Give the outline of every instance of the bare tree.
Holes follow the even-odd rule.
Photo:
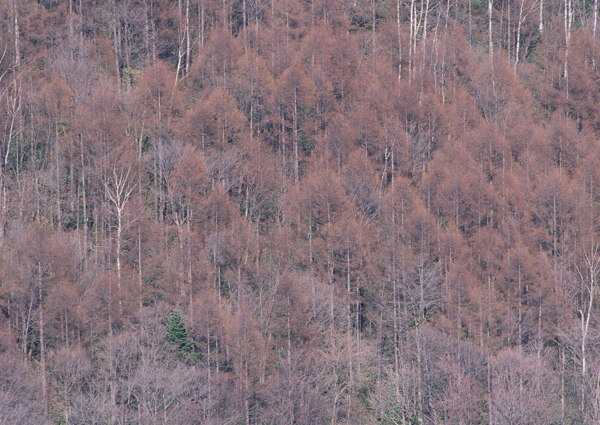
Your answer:
[[[598,279],[600,275],[600,246],[596,245],[592,245],[589,249],[584,251],[583,256],[583,263],[581,267],[575,266],[580,279],[580,291],[577,296],[578,300],[578,307],[577,312],[579,320],[579,342],[581,369],[580,409],[585,419],[586,413],[586,385],[588,377],[588,356],[587,352],[594,308],[595,297],[598,289]]]
[[[505,349],[492,358],[492,389],[490,409],[493,411],[494,423],[498,425],[509,425],[524,424],[541,425],[551,423],[559,418],[558,404],[558,395],[556,378],[546,364],[544,358],[525,353],[517,349]]]
[[[136,187],[137,180],[133,175],[131,165],[122,166],[122,165],[115,163],[107,174],[104,180],[104,186],[106,195],[114,207],[113,213],[117,219],[116,232],[117,230],[116,244],[117,284],[119,301],[118,299],[120,313],[122,313],[122,276],[121,253],[122,234],[126,223],[123,222],[124,218],[125,208],[132,194]]]

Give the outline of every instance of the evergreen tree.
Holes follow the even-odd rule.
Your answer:
[[[194,344],[188,333],[182,316],[180,310],[175,310],[171,316],[167,318],[167,339],[171,345],[175,347],[180,353],[185,356],[190,354],[193,350]]]

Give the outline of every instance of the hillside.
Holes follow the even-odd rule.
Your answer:
[[[401,0],[0,0],[0,424],[32,424],[339,424],[532,425],[600,423],[600,53],[597,0]]]

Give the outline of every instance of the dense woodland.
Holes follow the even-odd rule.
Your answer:
[[[4,425],[83,424],[441,424],[532,425],[600,423],[600,55],[597,0],[0,0],[0,423]]]

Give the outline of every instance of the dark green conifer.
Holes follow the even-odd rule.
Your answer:
[[[188,333],[182,316],[179,310],[175,310],[171,316],[167,318],[167,339],[171,345],[175,347],[181,354],[186,355],[191,353],[194,346],[194,344]]]

